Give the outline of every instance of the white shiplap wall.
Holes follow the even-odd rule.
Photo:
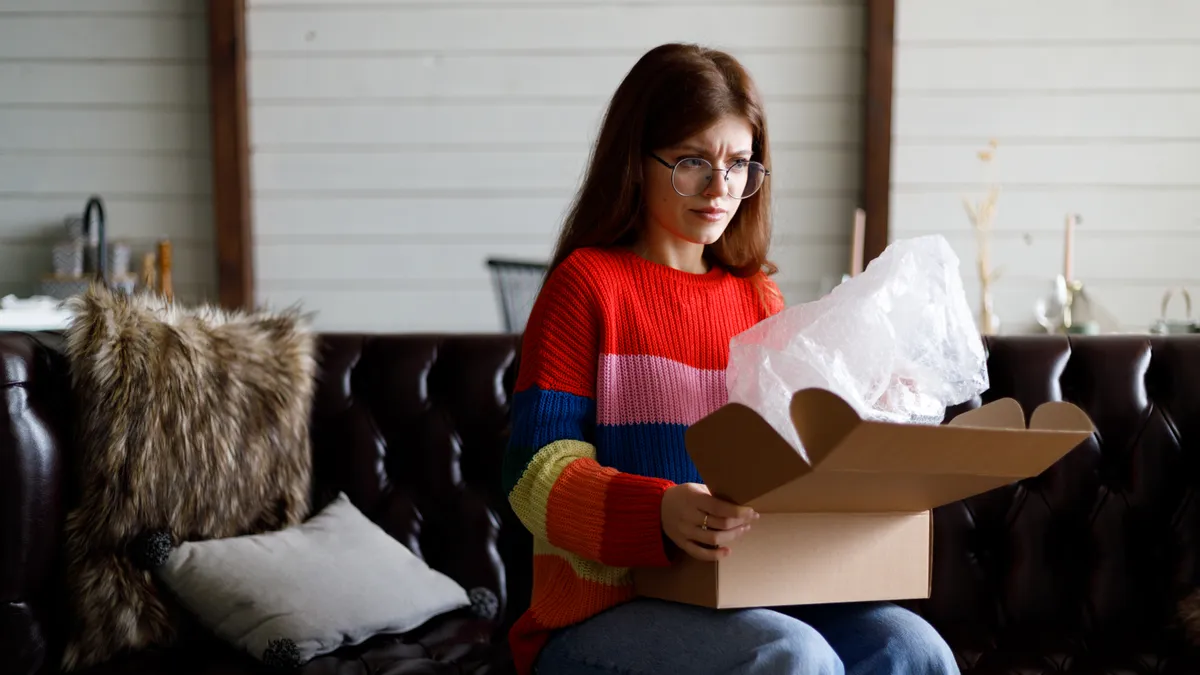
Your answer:
[[[326,330],[491,331],[502,327],[496,299],[484,262],[489,256],[545,260],[582,173],[605,103],[627,70],[646,49],[667,41],[698,42],[731,50],[752,71],[766,97],[774,150],[777,235],[774,256],[784,271],[778,279],[791,302],[810,298],[845,269],[860,163],[863,8],[858,0],[752,0],[734,4],[704,0],[424,0],[374,1],[250,0],[247,19],[257,292],[260,300],[277,306],[301,302]]]
[[[159,238],[168,237],[174,245],[174,282],[180,297],[195,302],[215,295],[215,264],[212,230],[204,3],[183,0],[0,0],[0,295],[37,293],[39,278],[51,272],[50,250],[68,212],[80,214],[89,195],[100,194],[106,205],[108,238],[127,241],[134,247],[134,269],[140,269],[140,252],[152,251]]]
[[[1078,212],[1084,219],[1076,234],[1075,270],[1094,296],[1126,329],[1145,330],[1157,316],[1165,289],[1183,284],[1200,298],[1200,1],[1128,2],[1124,0],[1004,0],[898,0],[893,159],[892,237],[944,233],[969,266],[965,273],[971,306],[977,307],[974,239],[961,202],[962,195],[980,193],[981,169],[974,153],[992,137],[1000,143],[995,171],[1003,185],[993,242],[993,263],[1008,270],[995,287],[996,306],[1006,333],[1030,325],[1035,299],[1050,291],[1050,280],[1063,269],[1063,222],[1068,212]],[[1172,315],[1182,316],[1182,306],[1177,297]]]

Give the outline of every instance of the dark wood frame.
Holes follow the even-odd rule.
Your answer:
[[[208,0],[209,68],[212,145],[213,203],[218,276],[218,292],[221,305],[230,308],[250,308],[254,303],[253,233],[247,112],[247,81],[244,0]],[[865,75],[861,206],[867,215],[864,237],[864,264],[879,255],[889,242],[889,209],[895,0],[865,0]]]
[[[862,195],[861,204],[866,216],[864,239],[864,264],[881,254],[889,242],[889,227],[892,107],[893,99],[895,0],[866,0],[865,41],[866,47],[862,179]]]
[[[254,304],[254,278],[253,233],[247,110],[247,80],[244,0],[208,0],[208,61],[211,126],[213,207],[219,303],[224,307],[232,309],[250,309]]]

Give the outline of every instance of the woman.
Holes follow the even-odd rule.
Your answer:
[[[724,378],[730,338],[783,308],[780,292],[768,276],[776,271],[766,258],[769,241],[770,152],[762,106],[752,81],[735,59],[721,52],[676,43],[655,48],[641,58],[616,91],[605,118],[583,186],[567,218],[548,276],[528,321],[514,402],[512,440],[505,459],[505,487],[515,511],[534,536],[534,587],[531,609],[514,625],[510,638],[520,673],[582,673],[957,673],[953,655],[934,630],[917,616],[890,604],[721,611],[633,597],[629,567],[666,565],[679,554],[710,561],[728,555],[758,516],[751,510],[710,496],[684,448],[684,429],[727,402]]]

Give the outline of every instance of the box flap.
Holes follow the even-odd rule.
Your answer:
[[[947,423],[952,426],[962,426],[990,428],[1026,429],[1023,409],[1014,398],[1003,398],[984,405],[978,408],[961,413]]]
[[[813,511],[886,512],[928,510],[1043,472],[1092,433],[1086,414],[1071,404],[1057,403],[1035,413],[1039,428],[1011,427],[1015,419],[1023,419],[1018,403],[1010,400],[997,401],[965,414],[963,423],[942,425],[920,425],[861,420],[848,404],[831,392],[809,389],[793,397],[792,416],[802,443],[814,464],[814,470],[798,474],[766,494],[753,498],[750,504],[762,512]]]
[[[820,388],[806,388],[795,393],[790,404],[790,415],[809,461],[815,467],[820,465],[863,421],[856,411],[843,399],[831,391]]]
[[[1087,433],[1089,435],[1095,431],[1095,427],[1086,413],[1076,406],[1065,402],[1048,402],[1039,406],[1033,412],[1029,425],[1029,429],[1072,431]]]
[[[811,471],[803,457],[756,412],[742,404],[730,403],[692,425],[685,434],[686,447],[703,480],[714,495],[734,503],[745,504]]]
[[[1003,398],[958,415],[947,424],[954,426],[992,428],[1025,429],[1026,425],[1023,411],[1019,403],[1013,398]],[[1029,429],[1053,431],[1071,431],[1091,433],[1096,429],[1087,414],[1075,405],[1061,401],[1045,402],[1034,410],[1028,425]]]

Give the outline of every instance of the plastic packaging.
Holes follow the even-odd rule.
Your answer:
[[[803,454],[803,448],[791,422],[788,408],[794,391],[818,386],[838,394],[864,418],[908,423],[937,424],[943,420],[946,407],[969,400],[989,387],[985,350],[963,289],[957,257],[943,236],[933,235],[895,241],[859,275],[845,281],[821,299],[788,308],[733,338],[727,373],[728,400],[750,406]]]

